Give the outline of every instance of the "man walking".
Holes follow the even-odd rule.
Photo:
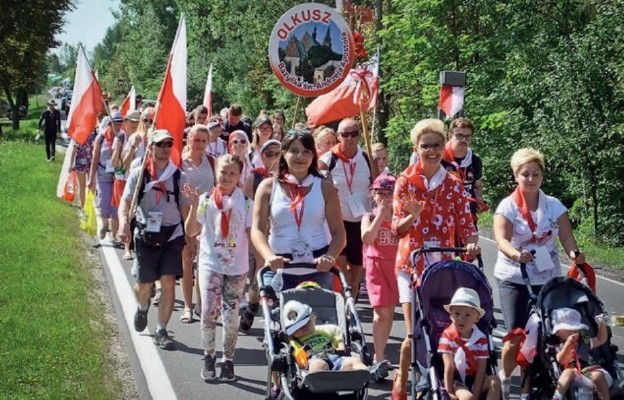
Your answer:
[[[182,276],[182,251],[185,242],[184,238],[183,223],[189,211],[188,201],[180,195],[180,188],[186,183],[186,176],[170,160],[173,144],[173,138],[167,130],[155,130],[149,140],[147,165],[143,174],[143,180],[139,182],[140,167],[132,170],[128,178],[119,209],[120,229],[119,234],[124,242],[130,239],[130,224],[128,214],[135,189],[139,185],[139,192],[136,212],[135,247],[137,265],[136,276],[137,283],[134,288],[138,306],[134,319],[134,327],[138,333],[146,328],[152,288],[156,280],[161,281],[162,293],[158,308],[158,319],[154,339],[155,344],[163,349],[170,350],[175,349],[175,344],[169,337],[166,327],[174,307],[175,295],[175,281],[177,276]]]
[[[47,102],[48,109],[43,112],[38,124],[39,131],[43,128],[45,140],[46,156],[48,162],[55,160],[55,148],[57,135],[61,130],[61,119],[60,112],[55,108],[56,104],[52,99]]]

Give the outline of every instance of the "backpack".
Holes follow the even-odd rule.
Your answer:
[[[330,151],[330,155],[331,155],[328,166],[328,171],[331,172],[335,167],[337,163],[338,159],[337,155],[334,152]],[[369,170],[370,180],[372,185],[373,178],[372,180],[372,170],[370,162],[370,160],[367,153],[363,151],[362,150],[362,154],[367,164]]]
[[[181,173],[180,169],[177,169],[172,176],[173,178],[173,192],[168,191],[164,194],[168,195],[173,194],[177,205],[179,210],[180,204],[180,181]],[[143,180],[139,189],[138,197],[137,202],[137,207],[139,206],[144,196],[144,190],[146,185],[151,179],[149,172],[145,168],[143,175]],[[155,188],[153,190],[159,190],[161,189]]]

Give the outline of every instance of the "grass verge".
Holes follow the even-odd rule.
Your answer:
[[[95,280],[90,271],[94,266],[88,259],[88,245],[81,236],[75,211],[56,197],[55,193],[61,162],[47,163],[43,161],[41,146],[24,143],[0,141],[0,170],[3,174],[0,189],[0,220],[2,224],[2,239],[0,243],[0,303],[0,368],[2,379],[0,398],[66,398],[109,399],[119,397],[120,384],[107,357],[108,348],[107,329],[102,306],[93,304]]]
[[[593,265],[595,263],[603,267],[607,267],[616,268],[624,271],[624,247],[613,247],[606,245],[583,233],[576,229],[575,234],[579,248],[583,250],[589,263]],[[492,231],[493,213],[494,212],[490,211],[479,215],[479,226]]]
[[[8,119],[4,118],[0,121],[2,125],[4,139],[13,140],[34,141],[35,138],[38,132],[38,123],[42,113],[47,107],[47,103],[49,96],[45,94],[40,95],[32,96],[30,99],[30,105],[27,116],[23,119],[20,120],[20,130],[13,130],[11,126],[12,122]]]

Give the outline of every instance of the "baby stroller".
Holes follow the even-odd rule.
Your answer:
[[[492,289],[483,270],[483,263],[480,255],[478,259],[479,267],[467,262],[453,260],[436,262],[426,268],[423,273],[416,289],[417,301],[412,302],[412,309],[414,325],[413,330],[411,374],[411,395],[413,399],[420,399],[424,398],[438,400],[450,398],[443,385],[443,373],[444,369],[441,355],[437,351],[439,338],[451,322],[449,314],[444,310],[444,305],[449,304],[456,290],[460,287],[465,287],[473,289],[479,294],[481,306],[486,312],[476,325],[488,338],[488,350],[490,355],[486,375],[496,374],[496,355],[493,350],[492,333],[497,324],[493,314]],[[411,257],[413,266],[418,257],[425,256],[427,253],[442,252],[466,253],[466,248],[424,248],[413,251]],[[421,379],[417,380],[419,374]]]
[[[368,371],[337,371],[317,372],[305,375],[296,362],[285,329],[285,318],[281,309],[289,300],[296,300],[311,307],[319,324],[333,324],[339,326],[343,334],[345,346],[350,350],[352,356],[359,356],[363,363],[370,366],[372,358],[366,344],[361,322],[355,308],[355,302],[345,278],[339,269],[333,268],[327,273],[317,272],[315,264],[289,264],[282,271],[283,285],[279,293],[271,286],[263,284],[265,274],[271,271],[267,266],[258,271],[257,278],[260,283],[261,305],[264,317],[264,342],[268,364],[267,387],[266,395],[268,399],[271,388],[273,371],[279,373],[281,386],[280,398],[294,400],[318,398],[329,399],[342,399],[364,400],[368,398],[368,384],[372,378]],[[334,292],[332,284],[319,288],[295,288],[299,283],[307,281],[320,281],[320,277],[328,274],[339,280],[343,293]]]
[[[545,283],[538,295],[532,292],[525,264],[521,266],[524,281],[530,296],[531,318],[537,317],[537,345],[533,361],[527,368],[526,377],[530,382],[530,399],[550,399],[555,391],[556,383],[561,373],[560,367],[556,360],[557,348],[559,340],[553,333],[553,323],[551,318],[553,310],[564,308],[573,308],[581,314],[581,322],[589,327],[587,334],[590,338],[597,336],[598,326],[593,316],[605,313],[603,303],[589,287],[576,280],[565,277],[555,277]],[[606,343],[591,350],[585,349],[611,376],[614,381],[610,391],[611,398],[623,395],[622,386],[622,375],[617,363],[617,346],[611,344],[612,330],[608,327],[608,339]],[[569,400],[584,398],[584,393],[580,386],[573,384],[566,395]],[[579,353],[584,350],[579,349]]]

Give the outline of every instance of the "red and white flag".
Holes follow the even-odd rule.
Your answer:
[[[128,94],[124,100],[121,106],[120,111],[121,115],[125,117],[129,112],[135,111],[136,107],[136,93],[134,85],[133,85],[130,90]]]
[[[211,63],[210,65],[204,95],[203,101],[203,105],[208,109],[208,117],[212,116],[212,82],[213,70],[213,66]]]
[[[464,106],[464,87],[447,85],[442,85],[440,92],[440,97],[438,105],[438,108],[443,111],[446,116],[447,117],[451,118],[462,110]]]
[[[187,73],[187,48],[185,16],[182,14],[168,61],[165,76],[158,99],[155,126],[158,129],[166,129],[170,132],[174,139],[174,148],[170,159],[179,166],[181,162],[181,154],[186,117]]]
[[[363,65],[359,65],[351,71],[339,87],[327,93],[316,98],[305,110],[308,118],[308,127],[314,127],[360,114],[360,109],[367,111],[375,107],[377,101],[378,91],[378,57],[373,57],[369,63]]]
[[[75,75],[72,105],[67,120],[68,134],[76,143],[83,145],[97,124],[97,116],[104,110],[104,101],[101,88],[94,73],[91,69],[84,49],[80,46],[77,59],[77,66]]]

